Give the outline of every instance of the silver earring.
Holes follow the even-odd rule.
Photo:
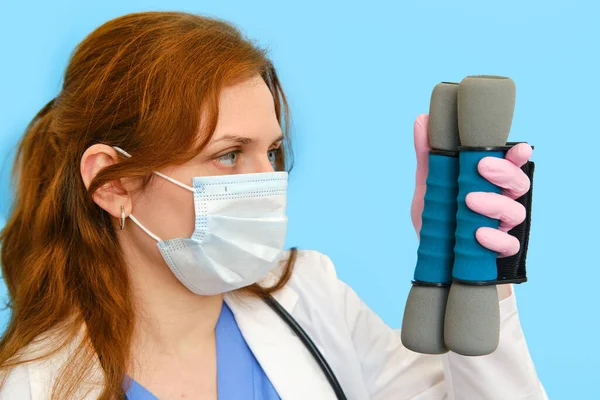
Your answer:
[[[125,226],[125,213],[124,206],[121,206],[121,214],[120,229],[123,230],[124,230]]]

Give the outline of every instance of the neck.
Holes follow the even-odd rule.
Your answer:
[[[136,315],[132,349],[134,353],[144,353],[150,348],[154,352],[185,357],[205,351],[207,347],[214,346],[215,328],[221,311],[223,300],[223,295],[203,296],[194,294],[180,283],[159,255],[159,265],[154,265],[149,257],[139,254],[134,257],[126,255]],[[129,260],[136,260],[135,264]]]

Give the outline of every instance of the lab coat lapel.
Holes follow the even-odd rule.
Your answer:
[[[249,296],[242,298],[237,295],[226,295],[225,300],[232,311],[241,332],[250,348],[278,393],[282,400],[327,400],[336,398],[328,382],[313,357],[300,340],[282,319],[261,299]],[[292,289],[286,286],[272,296],[291,314],[298,299],[298,294]]]
[[[60,374],[63,367],[68,363],[75,352],[77,347],[81,342],[85,328],[82,327],[76,336],[62,348],[49,357],[33,362],[27,364],[28,373],[30,385],[30,392],[31,400],[49,400],[56,380]],[[101,394],[104,381],[104,377],[97,356],[94,355],[92,368],[85,377],[82,384],[77,390],[75,397],[82,400],[90,400],[97,399]],[[38,339],[28,347],[28,358],[33,359],[45,355],[48,348],[52,348],[55,344],[52,336],[48,336],[50,337]]]

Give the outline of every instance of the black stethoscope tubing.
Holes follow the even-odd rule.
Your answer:
[[[264,298],[264,300],[270,307],[292,330],[298,337],[315,359],[323,372],[336,395],[337,399],[342,400],[347,400],[343,390],[330,366],[316,346],[304,330],[288,312],[270,295]]]

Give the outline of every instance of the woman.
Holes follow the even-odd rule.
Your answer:
[[[545,399],[519,325],[514,295],[508,286],[499,291],[502,322],[500,347],[493,355],[475,358],[449,354],[434,356],[412,353],[402,346],[399,333],[386,326],[337,276],[329,257],[313,251],[282,251],[286,228],[285,209],[289,144],[286,101],[274,69],[264,53],[225,22],[184,13],[158,12],[126,15],[102,25],[78,46],[67,67],[62,91],[40,111],[28,127],[20,146],[16,163],[17,190],[13,209],[2,235],[2,266],[11,301],[12,318],[0,344],[0,364],[4,373],[0,399],[173,399],[177,398],[226,399],[335,399],[331,386],[308,349],[264,300],[271,296],[302,326],[325,358],[349,399]],[[505,229],[480,240],[484,246],[511,255],[519,249],[505,231],[522,221],[522,211],[512,198],[528,191],[529,182],[517,166],[527,161],[532,151],[527,145],[518,145],[488,176],[514,191],[490,209],[475,201],[475,206],[503,220]],[[426,116],[421,116],[415,126],[417,151],[426,153]],[[417,231],[423,192],[415,196]]]

